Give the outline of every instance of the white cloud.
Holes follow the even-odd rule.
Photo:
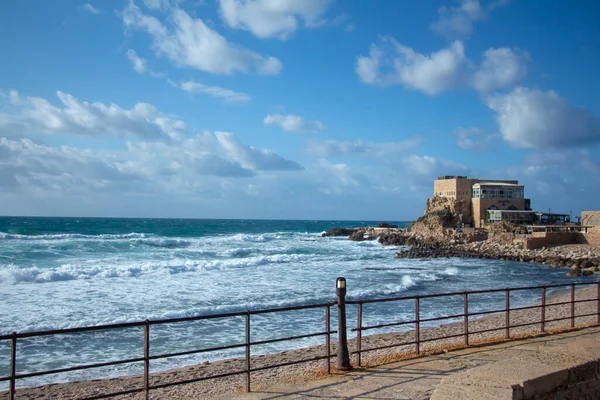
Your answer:
[[[302,24],[307,27],[321,26],[324,21],[323,16],[332,0],[280,0],[276,1],[268,0],[219,0],[221,18],[229,28],[248,30],[259,38],[273,38],[286,39],[289,35],[295,32]]]
[[[219,142],[222,148],[226,151],[229,156],[243,167],[248,169],[261,171],[278,170],[302,170],[303,168],[299,163],[287,160],[267,149],[259,149],[245,145],[238,141],[233,134],[226,132],[215,132],[215,135]]]
[[[163,11],[169,9],[171,6],[171,2],[168,0],[142,0],[145,6],[153,10],[159,10]]]
[[[88,3],[87,3],[80,7],[82,9],[95,15],[98,15],[103,13],[103,11],[95,7]]]
[[[456,7],[449,7],[443,6],[438,9],[438,20],[431,25],[431,28],[437,33],[448,38],[468,37],[472,34],[474,22],[482,20],[487,17],[487,13],[481,6],[478,0],[461,0],[460,6]]]
[[[489,107],[497,113],[496,118],[505,141],[517,148],[555,148],[576,146],[600,142],[600,119],[589,110],[572,106],[555,92],[551,91],[544,92],[539,90],[520,87],[507,94],[498,94],[490,97],[487,101]]]
[[[21,134],[30,134],[41,133],[52,134],[65,133],[82,135],[124,137],[137,137],[149,139],[169,141],[180,137],[188,131],[184,122],[180,120],[175,120],[158,111],[153,105],[146,103],[137,103],[130,109],[124,109],[114,104],[107,105],[99,102],[91,103],[80,101],[72,95],[58,91],[57,95],[61,104],[57,106],[52,105],[47,99],[36,97],[22,97],[15,91],[11,91],[9,96],[10,102],[9,113],[0,113],[0,134],[7,132],[17,132]]]
[[[485,134],[481,129],[473,127],[469,128],[459,127],[453,132],[457,137],[457,144],[462,148],[466,150],[470,150],[477,151],[481,152],[489,150],[489,142],[500,135],[490,134]]]
[[[449,47],[427,55],[415,52],[414,50],[399,43],[393,38],[387,37],[382,39],[382,44],[391,44],[392,50],[384,52],[377,44],[371,44],[370,55],[359,57],[357,61],[356,72],[364,83],[382,86],[395,85],[402,85],[407,88],[420,91],[432,96],[459,86],[463,78],[466,61],[463,42],[457,41],[453,42]],[[381,71],[384,67],[388,71]]]
[[[247,102],[251,99],[250,96],[244,93],[234,91],[217,86],[209,86],[193,81],[185,81],[178,84],[172,81],[169,81],[172,85],[190,93],[202,93],[214,97],[219,98],[228,103],[240,103]]]
[[[408,139],[408,140],[393,142],[372,142],[360,140],[352,141],[338,141],[334,140],[322,141],[308,141],[307,148],[308,153],[314,156],[322,158],[331,157],[336,157],[354,154],[362,154],[379,158],[380,159],[388,159],[393,160],[404,154],[409,150],[414,149],[420,145],[422,139]]]
[[[531,57],[525,52],[514,51],[508,48],[490,48],[484,52],[484,58],[481,64],[473,75],[472,84],[475,89],[481,93],[488,93],[494,90],[515,86],[527,75],[527,64]]]
[[[464,44],[460,41],[454,41],[448,47],[434,52],[428,55],[416,52],[412,49],[397,42],[393,37],[383,37],[379,44],[371,43],[369,56],[357,57],[356,71],[361,81],[367,84],[384,87],[394,85],[401,85],[408,89],[420,91],[431,96],[454,89],[458,89],[470,86],[484,94],[494,90],[512,87],[525,77],[530,58],[527,53],[507,48],[491,48],[484,52],[482,63],[478,66],[474,66],[465,55]]]
[[[276,125],[286,132],[310,132],[315,133],[324,130],[325,126],[322,122],[317,120],[313,121],[308,121],[299,116],[288,114],[289,115],[273,114],[268,114],[263,121],[265,125]]]
[[[238,45],[229,43],[224,37],[209,27],[200,19],[194,19],[180,8],[173,8],[168,19],[169,26],[164,25],[157,18],[144,14],[138,6],[131,0],[128,6],[123,11],[122,16],[125,27],[146,31],[153,38],[153,48],[158,56],[163,56],[174,62],[177,66],[194,68],[206,72],[229,75],[236,73],[246,73],[253,71],[265,75],[276,75],[282,70],[282,64],[277,58],[270,56],[264,56]]]
[[[127,57],[131,62],[135,71],[140,74],[148,74],[153,77],[157,78],[165,76],[164,74],[151,71],[148,67],[148,63],[146,59],[139,57],[136,52],[132,49],[128,49],[126,53]]]
[[[407,172],[411,172],[417,175],[422,175],[426,177],[434,179],[440,175],[465,175],[469,172],[469,168],[463,165],[447,160],[437,158],[430,156],[411,155],[402,159],[402,162]]]

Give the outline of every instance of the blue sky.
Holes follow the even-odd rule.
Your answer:
[[[0,215],[26,215],[407,220],[420,216],[437,175],[458,174],[491,179],[517,179],[525,184],[534,209],[567,212],[598,208],[600,191],[600,87],[599,10],[595,1],[453,0],[394,1],[330,0],[92,0],[88,2],[15,0],[0,2],[0,49],[4,56],[0,66]]]

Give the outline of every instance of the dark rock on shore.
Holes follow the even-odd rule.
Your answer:
[[[358,229],[352,228],[332,228],[327,231],[320,236],[325,237],[330,237],[345,236],[349,236],[357,230]]]
[[[397,229],[399,228],[398,225],[396,225],[385,223],[380,223],[376,226],[379,228],[393,228]]]
[[[409,238],[406,234],[398,233],[389,233],[385,234],[382,234],[379,238],[378,242],[384,245],[391,245],[402,246],[407,244],[407,239]]]
[[[360,230],[356,230],[358,231],[355,231],[351,234],[350,235],[348,239],[354,241],[363,241],[365,240],[364,231]]]

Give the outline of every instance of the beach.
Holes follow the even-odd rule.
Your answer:
[[[55,384],[17,390],[17,399],[57,399],[84,398],[111,392],[132,389],[142,386],[142,376]],[[226,398],[228,393],[245,391],[245,373],[237,376],[214,379],[150,391],[150,399],[207,398]],[[322,360],[290,366],[251,372],[252,390],[258,390],[276,384],[304,381],[326,376],[326,361]],[[152,374],[149,383],[156,385],[211,376],[234,371],[244,371],[245,359],[229,359]],[[459,335],[453,338],[428,341],[421,344],[421,356],[464,347],[463,324],[459,322],[421,330],[420,335],[421,340],[437,339],[444,336]],[[505,313],[498,313],[469,321],[469,332],[499,328],[494,332],[469,334],[470,345],[496,342],[505,340]],[[547,333],[570,329],[571,306],[567,304],[561,305],[552,305],[570,300],[570,293],[560,293],[546,298],[546,320],[568,318],[562,321],[546,322],[545,329]],[[325,346],[321,345],[273,354],[251,357],[251,367],[256,368],[325,355]],[[511,339],[540,335],[541,307],[531,309],[510,311],[511,325],[536,324],[509,329]],[[377,365],[415,356],[415,345],[400,345],[389,349],[366,352],[362,354],[362,366]],[[362,351],[372,348],[414,341],[415,331],[362,336]],[[575,303],[575,315],[593,314],[595,315],[575,318],[575,327],[589,326],[597,323],[598,306],[596,301]],[[597,299],[597,287],[593,285],[576,290],[575,300]],[[114,397],[121,399],[143,399],[143,393]],[[356,347],[356,339],[349,339],[349,348],[352,353]],[[332,360],[337,349],[333,342],[331,348]],[[5,391],[0,395],[0,399],[9,398]],[[356,358],[352,355],[351,359],[354,365]]]

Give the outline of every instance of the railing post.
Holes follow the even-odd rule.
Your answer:
[[[510,339],[510,289],[506,288],[505,307],[505,335],[506,339]]]
[[[144,387],[145,399],[148,400],[149,398],[149,377],[150,361],[149,357],[150,349],[150,326],[149,321],[147,318],[144,322]]]
[[[14,400],[15,396],[16,386],[16,356],[17,336],[17,332],[12,332],[11,343],[11,356],[10,373],[9,392],[9,396],[10,400]]]
[[[336,281],[336,292],[338,304],[338,345],[336,363],[336,369],[344,371],[352,369],[350,362],[347,341],[346,318],[346,306],[345,302],[346,290],[346,279],[340,276]]]
[[[575,324],[575,284],[571,284],[571,312],[570,327],[573,328],[574,328]]]
[[[245,340],[246,354],[245,360],[246,362],[246,392],[251,392],[250,381],[250,371],[251,367],[250,356],[250,315],[251,315],[249,310],[247,310],[246,313],[245,336],[246,336]]]
[[[420,300],[419,296],[416,296],[415,299],[415,350],[417,355],[420,355]]]
[[[545,320],[546,300],[546,287],[543,287],[542,290],[541,309],[541,332],[545,334]]]
[[[362,303],[359,303],[358,306],[357,327],[357,337],[356,341],[357,345],[357,364],[360,368],[361,364],[361,360],[362,336]]]
[[[468,315],[469,317],[468,304],[468,292],[463,293],[464,307],[464,315],[463,319],[464,329],[464,342],[465,346],[469,346],[469,320]]]
[[[597,323],[600,324],[600,282],[598,282],[597,287]]]
[[[326,350],[327,364],[326,368],[327,370],[327,374],[331,374],[331,365],[330,342],[331,337],[330,320],[330,306],[331,305],[327,304],[325,311],[326,339]]]

